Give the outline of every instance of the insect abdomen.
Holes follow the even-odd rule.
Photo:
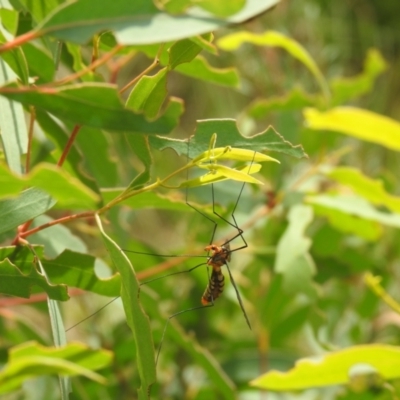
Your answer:
[[[207,305],[211,303],[217,299],[222,293],[224,289],[224,277],[221,271],[221,268],[217,267],[213,267],[213,270],[208,284],[206,289],[203,294],[201,301],[203,305]]]

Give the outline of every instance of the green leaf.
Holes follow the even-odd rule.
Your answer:
[[[87,66],[82,58],[82,51],[81,46],[75,44],[69,43],[65,43],[66,48],[71,56],[72,56],[73,62],[72,66],[73,70],[77,72],[87,68]],[[105,82],[101,75],[95,72],[91,71],[87,71],[80,79],[85,82],[92,82],[96,81],[101,82]]]
[[[216,171],[217,176],[218,176],[237,181],[250,183],[259,184],[263,185],[263,183],[250,175],[247,171],[253,171],[253,169],[249,167],[242,172],[242,171],[231,168],[224,165],[216,164],[203,164],[198,166],[204,169],[208,169],[213,176],[213,171]],[[259,165],[256,165],[256,170]],[[221,180],[218,177],[217,180]]]
[[[140,303],[139,290],[139,285],[133,268],[129,260],[117,244],[108,237],[104,231],[99,216],[96,216],[96,220],[106,246],[115,267],[121,274],[121,296],[123,303],[128,325],[132,331],[136,346],[136,353],[137,359],[135,363],[139,371],[140,381],[140,387],[138,387],[138,393],[139,399],[147,399],[150,388],[156,379],[156,372],[153,343],[152,338],[149,320]]]
[[[293,88],[290,92],[283,96],[279,96],[271,97],[267,99],[257,99],[251,103],[248,107],[246,111],[248,115],[252,117],[257,119],[265,117],[269,113],[275,111],[300,110],[305,107],[315,105],[317,99],[311,96],[306,93],[300,88]]]
[[[338,105],[367,93],[371,91],[376,78],[387,69],[387,65],[384,59],[378,50],[374,49],[369,49],[364,65],[364,69],[362,73],[356,76],[348,78],[335,78],[330,84],[332,92],[332,105]]]
[[[120,274],[115,274],[107,279],[102,279],[97,276],[94,269],[96,258],[86,254],[78,253],[70,250],[66,250],[56,258],[51,260],[42,259],[41,262],[48,276],[53,283],[63,283],[67,285],[96,293],[101,295],[113,297],[119,296],[121,287],[121,283]]]
[[[168,324],[165,334],[167,338],[172,340],[191,357],[194,363],[204,369],[207,374],[208,379],[214,384],[213,392],[217,397],[215,398],[231,400],[236,398],[236,390],[235,385],[217,361],[214,354],[201,346],[194,335],[186,334],[175,317]],[[146,296],[144,300],[152,318],[161,321],[166,321],[167,317],[160,312],[159,298],[154,298],[143,291],[142,295]]]
[[[29,85],[29,79],[28,64],[23,50],[19,47],[3,54],[2,53],[2,58],[8,65],[18,77],[24,85]],[[8,80],[12,80],[9,77]],[[3,82],[0,80],[1,84]]]
[[[157,9],[153,3],[147,0],[137,0],[133,2],[129,0],[116,0],[101,7],[96,7],[93,0],[81,0],[81,1],[62,5],[43,22],[36,30],[42,35],[51,35],[61,40],[84,44],[96,33],[106,30],[113,30],[118,43],[125,45],[159,43],[177,40],[194,36],[212,31],[220,27],[233,23],[240,23],[265,11],[276,4],[278,0],[266,0],[262,2],[255,0],[248,0],[245,7],[241,11],[226,19],[218,19],[206,14],[201,10],[191,10],[190,14],[174,15],[168,14]]]
[[[126,103],[126,107],[130,108],[136,112],[144,112],[145,116],[151,119],[155,118],[158,114],[160,109],[166,98],[167,94],[167,90],[166,86],[167,82],[167,68],[163,68],[153,76],[143,76],[132,90]]]
[[[53,341],[56,347],[61,347],[67,345],[66,333],[59,305],[57,301],[52,299],[48,297],[47,300],[48,308],[53,337]],[[61,397],[67,399],[69,394],[70,388],[70,381],[68,377],[59,375],[59,379],[60,387]],[[48,277],[33,247],[29,246],[31,250],[35,255],[36,259],[35,260],[39,266],[40,272],[46,279],[48,282]]]
[[[74,168],[74,173],[78,174],[79,179],[87,185],[89,184],[87,177],[82,172],[82,168],[79,159],[95,179],[98,186],[103,187],[110,187],[115,186],[118,181],[118,174],[117,165],[118,161],[112,155],[109,135],[102,130],[83,126],[80,130],[75,140],[75,146],[79,149],[81,154],[77,154],[76,162],[72,162],[71,157],[71,153],[68,154],[68,158]],[[93,189],[93,183],[88,186],[97,192],[98,188]],[[135,137],[140,135],[129,135]],[[64,163],[63,169],[66,167]]]
[[[294,368],[286,372],[272,371],[252,381],[250,385],[266,390],[283,391],[302,390],[310,388],[344,384],[349,383],[351,376],[350,371],[361,364],[370,366],[385,380],[396,379],[400,377],[400,347],[378,344],[352,346],[351,347],[314,358],[304,359],[297,361]]]
[[[0,4],[1,8],[0,9],[0,19],[1,23],[6,30],[14,36],[15,36],[17,32],[18,22],[18,12],[12,9],[4,8],[4,4]]]
[[[37,232],[29,237],[30,243],[39,243],[44,246],[44,255],[49,258],[55,258],[66,249],[73,249],[74,251],[83,253],[87,252],[87,247],[81,238],[73,234],[66,223],[65,225],[60,224],[56,224],[47,228]],[[31,228],[34,228],[44,224],[47,224],[55,220],[47,215],[40,215],[34,219]]]
[[[250,32],[242,31],[225,36],[217,41],[217,45],[224,50],[229,51],[233,51],[240,47],[243,43],[248,42],[260,46],[280,47],[284,49],[295,58],[304,64],[315,77],[322,91],[326,98],[330,98],[329,89],[326,81],[314,60],[305,48],[296,41],[295,40],[275,31],[267,31],[262,34],[255,34]]]
[[[99,196],[68,173],[54,165],[45,163],[41,163],[34,168],[29,174],[20,177],[12,173],[4,166],[0,164],[0,171],[1,175],[0,180],[1,184],[0,191],[0,198],[18,194],[25,186],[33,186],[49,193],[57,202],[57,208],[83,208],[96,209],[100,200]]]
[[[366,272],[363,278],[364,282],[374,293],[378,297],[390,307],[394,311],[398,314],[400,314],[400,303],[393,298],[384,288],[381,284],[382,278],[379,276],[373,276],[370,272]]]
[[[202,48],[197,44],[193,41],[189,39],[184,39],[186,40],[181,40],[173,44],[169,49],[169,65],[170,69],[175,69],[179,65],[183,63],[189,63],[201,52]]]
[[[55,72],[55,64],[51,56],[41,48],[39,48],[34,45],[30,43],[25,43],[22,47],[26,58],[27,66],[29,69],[29,75],[32,77],[39,78],[34,82],[37,84],[41,84],[50,82],[53,80]]]
[[[346,195],[317,195],[315,196],[307,196],[306,201],[310,204],[319,206],[320,209],[325,208],[332,209],[364,219],[377,222],[385,225],[400,228],[400,214],[382,212],[378,211],[367,202],[364,198],[356,196]]]
[[[30,13],[34,22],[37,23],[41,21],[45,18],[56,8],[62,3],[62,0],[47,0],[44,2],[40,2],[28,0],[18,0],[17,2],[13,2],[15,8],[26,13]]]
[[[29,298],[32,292],[32,286],[38,286],[47,293],[50,298],[56,300],[65,301],[69,299],[66,285],[53,285],[48,282],[45,276],[38,272],[33,263],[30,264],[29,272],[28,270],[22,271],[15,265],[6,258],[6,259],[0,262],[0,292],[4,294],[25,298]]]
[[[339,204],[334,208],[330,205],[323,204],[318,204],[318,199],[316,203],[311,202],[314,210],[315,214],[321,217],[327,218],[330,225],[340,232],[348,234],[354,234],[368,241],[376,241],[382,234],[382,229],[380,224],[375,221],[361,218],[357,215],[353,215],[346,211],[342,211]]]
[[[144,135],[135,135],[125,134],[125,138],[127,143],[132,151],[142,162],[144,166],[144,170],[137,175],[130,183],[128,186],[128,189],[136,189],[142,187],[145,183],[149,181],[150,177],[150,168],[153,162],[150,150],[149,144],[148,137]]]
[[[230,179],[246,182],[260,184],[264,184],[248,175],[259,172],[261,169],[261,164],[253,164],[244,166],[236,170],[232,174],[230,170],[227,174],[223,168],[219,168],[213,173],[208,173],[197,178],[192,179],[182,182],[179,186],[180,188],[191,187],[196,187],[209,184],[218,182]],[[235,173],[240,173],[240,175],[235,175]],[[220,165],[219,167],[224,167]],[[228,169],[231,170],[231,168]]]
[[[189,153],[189,158],[194,158],[209,148],[210,139],[214,133],[217,133],[217,141],[216,143],[218,147],[224,147],[229,146],[256,151],[275,151],[299,158],[307,156],[303,149],[300,145],[293,146],[290,142],[287,141],[271,127],[263,132],[248,138],[242,136],[237,127],[235,119],[211,119],[207,120],[198,121],[195,134],[190,140]],[[150,136],[149,140],[153,148],[160,150],[167,148],[171,148],[175,150],[178,155],[188,155],[188,145],[187,140],[171,139],[160,136]]]
[[[307,294],[310,298],[316,298],[317,292],[312,280],[313,275],[315,275],[316,271],[315,265],[309,252],[312,242],[305,234],[306,229],[313,219],[313,212],[311,206],[297,205],[290,209],[288,216],[289,224],[285,232],[280,239],[277,246],[274,270],[283,275],[283,288],[290,293],[302,292]]]
[[[184,349],[193,359],[196,364],[202,367],[207,374],[207,377],[215,384],[215,391],[222,396],[217,398],[224,398],[228,400],[234,399],[236,395],[235,385],[234,384],[224,371],[211,353],[206,349],[200,346],[195,337],[191,335],[186,334],[176,320],[171,320],[167,329],[167,335],[177,343],[181,349]],[[159,305],[149,295],[147,301],[151,301],[152,305],[149,309],[158,314],[155,317],[165,322],[166,316],[160,315],[159,311]]]
[[[222,68],[216,68],[211,66],[205,58],[199,55],[194,59],[190,63],[182,64],[176,67],[175,71],[179,72],[190,77],[204,81],[213,83],[224,86],[233,87],[239,87],[239,76],[236,68],[232,67]]]
[[[6,232],[44,213],[55,205],[56,201],[47,194],[40,190],[35,188],[31,188],[22,192],[16,199],[12,199],[0,201],[0,219],[2,223],[0,227],[0,233]]]
[[[355,168],[347,167],[338,167],[327,173],[330,178],[344,185],[351,187],[354,192],[377,206],[383,205],[394,212],[400,213],[400,197],[394,196],[386,192],[384,188],[382,180],[375,180],[363,175],[361,171]]]
[[[339,132],[365,141],[379,144],[389,149],[399,151],[400,149],[400,123],[388,117],[365,110],[354,107],[336,107],[325,112],[321,112],[313,108],[307,108],[304,112],[304,117],[309,128],[316,130],[329,130]]]
[[[74,144],[70,150],[68,156],[63,165],[63,169],[76,177],[94,192],[99,193],[99,190],[96,182],[90,176],[89,172],[85,170],[82,165],[84,163],[89,163],[93,153],[89,151],[87,155],[83,156],[79,151],[76,144],[80,147],[83,140],[85,143],[81,150],[85,150],[92,142],[90,139],[93,134],[93,130],[86,127],[82,127],[80,133],[83,133],[83,135],[78,135]],[[66,126],[60,127],[60,121],[56,121],[47,113],[36,109],[36,119],[40,126],[46,134],[46,136],[53,144],[56,148],[52,153],[54,160],[58,160],[69,140],[69,135],[65,130]],[[101,138],[96,138],[93,142],[94,152],[95,151]],[[105,168],[109,165],[103,158],[102,162]],[[87,140],[82,136],[89,133],[89,139]],[[100,133],[100,131],[95,130],[100,135],[104,137],[104,133]],[[110,167],[110,173],[112,173],[112,168]],[[96,154],[102,154],[102,151]]]
[[[0,126],[1,138],[8,166],[13,171],[17,173],[22,173],[21,159],[21,155],[26,153],[27,149],[27,128],[25,122],[25,116],[21,105],[0,96]],[[6,82],[14,79],[15,75],[4,61],[0,57],[0,84],[4,84]]]
[[[195,4],[204,9],[220,17],[227,17],[234,14],[238,12],[243,8],[246,3],[246,0],[221,0],[217,1],[209,0],[198,0]]]
[[[37,376],[59,374],[73,376],[78,374],[102,384],[107,383],[104,377],[92,371],[109,366],[112,360],[112,352],[105,350],[95,350],[89,349],[86,345],[79,343],[73,343],[61,348],[57,348],[45,347],[35,342],[28,342],[14,347],[9,350],[8,364],[0,371],[0,393],[6,393],[18,389],[26,380]]]
[[[193,0],[156,0],[155,3],[159,8],[168,12],[169,13],[173,14],[177,14],[181,13],[187,9],[189,7],[193,5]]]
[[[204,50],[212,54],[217,55],[218,51],[216,47],[212,42],[214,38],[214,37],[213,33],[207,33],[209,34],[195,36],[190,38],[191,42],[192,41],[199,46]]]
[[[107,84],[95,83],[83,83],[61,88],[44,88],[39,90],[33,89],[22,90],[18,91],[15,84],[8,85],[6,88],[15,90],[5,92],[0,89],[0,93],[10,99],[20,102],[25,105],[33,105],[39,108],[47,111],[59,118],[77,124],[87,125],[96,128],[108,129],[114,131],[124,131],[150,133],[168,133],[173,127],[169,118],[163,116],[154,122],[147,121],[143,115],[137,114],[128,109],[124,108],[115,86]]]
[[[205,163],[214,162],[220,160],[233,160],[237,161],[258,162],[264,162],[268,161],[273,162],[280,163],[279,160],[273,158],[264,154],[251,150],[245,149],[241,149],[228,146],[229,147],[223,147],[213,148],[204,152],[198,156],[194,158],[192,162],[197,164],[207,162]]]

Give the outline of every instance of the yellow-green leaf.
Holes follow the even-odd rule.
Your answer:
[[[238,48],[242,43],[247,42],[260,46],[280,47],[286,50],[286,51],[305,65],[315,77],[322,91],[326,97],[329,97],[329,92],[328,85],[317,65],[307,50],[296,41],[295,40],[275,31],[267,31],[261,34],[255,34],[250,32],[242,31],[228,35],[218,40],[217,45],[224,50],[228,51],[232,51]]]
[[[310,388],[349,383],[351,369],[361,364],[363,365],[367,364],[378,372],[382,378],[387,379],[400,378],[400,347],[377,344],[372,345],[361,345],[326,354],[325,356],[299,360],[292,369],[286,372],[282,372],[273,370],[250,382],[251,385],[263,389],[279,391],[300,390]]]
[[[246,168],[242,171],[228,167],[224,165],[214,164],[203,164],[198,166],[200,167],[212,171],[212,173],[216,172],[229,179],[245,182],[258,184],[262,184],[264,183],[251,176],[246,169]],[[247,169],[250,170],[250,166],[248,166]]]
[[[304,117],[309,128],[317,130],[328,130],[335,131],[349,135],[365,141],[376,143],[386,147],[392,150],[400,151],[400,123],[388,117],[366,110],[354,107],[336,107],[325,112],[321,112],[314,108],[307,108],[304,112]]]
[[[262,162],[271,161],[279,163],[281,162],[276,159],[271,157],[253,150],[243,149],[237,148],[233,148],[229,147],[221,147],[206,151],[201,154],[192,160],[195,163],[199,163],[208,161],[219,160],[231,160],[253,162]]]
[[[218,182],[229,179],[234,179],[226,176],[227,175],[220,171],[215,171],[215,173],[210,172],[197,178],[196,178],[182,182],[179,187],[183,188],[186,187],[195,187],[209,184]],[[250,166],[245,166],[235,171],[245,173],[245,175],[249,174],[253,174],[259,172],[261,168],[261,164],[254,164],[254,163]],[[258,181],[254,183],[258,183]]]
[[[382,180],[375,180],[363,175],[361,171],[357,169],[349,167],[339,167],[329,172],[328,176],[341,184],[350,186],[354,191],[356,193],[368,200],[375,205],[383,205],[395,212],[400,213],[400,197],[393,196],[385,191]]]

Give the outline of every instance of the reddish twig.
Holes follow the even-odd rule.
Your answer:
[[[19,238],[24,238],[40,231],[47,228],[61,223],[68,222],[75,219],[82,218],[87,218],[94,217],[95,213],[94,211],[89,211],[87,212],[82,212],[84,213],[70,215],[66,217],[61,218],[49,222],[34,228],[28,231],[23,232],[19,234]]]
[[[26,159],[25,173],[28,174],[30,169],[31,148],[32,144],[33,134],[34,124],[36,117],[35,107],[33,106],[29,106],[30,112],[30,117],[28,135],[28,145]]]
[[[41,36],[42,34],[41,32],[37,31],[31,31],[17,37],[13,40],[4,44],[4,45],[0,46],[0,54],[4,52],[9,51],[27,42],[37,38]]]
[[[66,145],[60,158],[57,164],[60,168],[62,166],[65,161],[70,150],[78,133],[81,128],[81,125],[75,125]]]

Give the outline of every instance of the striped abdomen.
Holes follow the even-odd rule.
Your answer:
[[[222,293],[224,289],[224,277],[219,266],[213,266],[213,270],[208,284],[206,289],[203,294],[201,301],[203,305],[207,305],[211,303],[217,299]]]

